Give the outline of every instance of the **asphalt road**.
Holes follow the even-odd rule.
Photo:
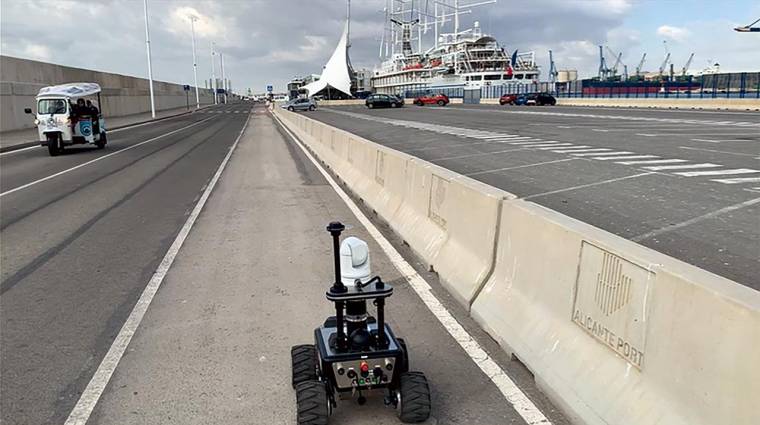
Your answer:
[[[403,151],[507,191],[748,286],[760,290],[760,128],[760,114],[753,112],[680,111],[569,107],[502,107],[495,105],[451,105],[445,108],[408,105],[402,109],[368,110],[362,106],[322,107],[309,116],[395,149]]]
[[[0,229],[2,264],[2,282],[0,286],[0,420],[3,424],[61,424],[65,420],[196,201],[231,146],[246,119],[250,105],[233,104],[212,108],[196,113],[110,133],[108,146],[103,150],[80,147],[67,149],[63,156],[49,157],[46,149],[37,147],[1,154],[0,159]]]
[[[374,272],[396,287],[385,315],[397,335],[406,337],[413,369],[427,373],[432,390],[433,412],[429,424],[525,424],[526,414],[544,416],[556,425],[569,423],[534,383],[532,374],[488,337],[404,245],[379,223],[374,223],[426,281],[440,305],[431,310],[310,161],[262,108],[254,108],[245,132],[131,340],[89,416],[88,424],[290,424],[295,422],[295,395],[290,384],[290,346],[311,341],[313,329],[333,312],[323,293],[332,280],[331,245],[324,226],[335,219],[348,224],[347,235],[359,236],[369,243]],[[250,107],[234,104],[112,134],[107,150],[79,150],[51,159],[43,148],[0,156],[2,225],[2,274],[0,356],[2,424],[62,424],[86,387],[158,265],[243,126]],[[331,424],[397,424],[396,414],[375,393],[364,407],[344,400],[331,418]],[[481,350],[474,359],[461,345],[482,347],[494,363],[485,374],[478,366],[486,357]],[[520,390],[509,387],[510,403],[490,377],[505,385],[496,364]],[[520,399],[519,392],[536,408],[516,410],[511,403]],[[452,321],[461,326],[456,341],[451,333]]]

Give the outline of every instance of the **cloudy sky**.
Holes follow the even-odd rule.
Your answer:
[[[463,26],[478,20],[484,31],[493,35],[509,50],[534,50],[544,70],[548,70],[548,50],[552,48],[558,69],[578,69],[582,76],[594,75],[598,66],[598,44],[623,52],[623,61],[632,70],[646,50],[648,59],[645,69],[656,70],[665,55],[663,40],[667,40],[676,68],[681,68],[691,52],[695,52],[692,70],[702,70],[709,60],[720,63],[724,71],[760,71],[760,33],[736,33],[731,28],[749,23],[760,17],[760,2],[756,0],[498,0],[496,4],[477,8],[463,18]],[[199,85],[211,75],[210,45],[213,41],[225,59],[225,70],[238,92],[250,87],[255,92],[263,92],[269,82],[282,89],[293,76],[318,72],[329,57],[340,35],[346,11],[346,0],[148,0],[154,79],[181,83],[193,83],[189,14],[197,16],[196,31]],[[137,76],[147,76],[142,0],[0,0],[0,45],[2,54]],[[352,48],[350,53],[354,66],[371,68],[377,64],[385,0],[352,0]],[[432,44],[433,31],[423,37]],[[434,0],[428,0],[430,11]]]

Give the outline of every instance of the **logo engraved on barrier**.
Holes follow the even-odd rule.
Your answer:
[[[376,162],[375,177],[376,182],[382,186],[384,186],[385,165],[385,152],[377,150]]]
[[[628,303],[630,298],[631,282],[631,278],[622,273],[622,263],[620,258],[610,253],[604,253],[603,261],[601,270],[597,275],[597,280],[595,298],[598,307],[608,316],[612,313],[618,310]]]
[[[443,228],[446,229],[447,221],[442,214],[442,207],[445,201],[448,182],[449,181],[434,174],[433,173],[431,181],[431,186],[429,204],[429,212],[428,214],[429,218]]]
[[[645,356],[646,312],[648,307],[647,294],[649,283],[655,279],[655,273],[613,253],[583,240],[575,290],[575,300],[571,320],[589,334],[637,368],[642,369]]]

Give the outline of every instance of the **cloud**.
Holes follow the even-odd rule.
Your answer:
[[[51,53],[49,48],[45,46],[37,44],[30,44],[25,45],[24,51],[24,55],[32,59],[43,61],[49,61],[52,57]]]
[[[691,35],[690,31],[685,28],[678,27],[666,25],[662,25],[657,30],[657,35],[674,41],[681,42],[685,41]]]

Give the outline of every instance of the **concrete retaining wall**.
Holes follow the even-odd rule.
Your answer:
[[[500,344],[528,367],[547,394],[561,406],[574,423],[615,425],[756,424],[760,419],[757,406],[760,383],[760,293],[584,223],[411,157],[297,114],[275,108],[275,112],[329,168],[396,230],[423,259],[435,267],[447,288]]]
[[[35,97],[41,87],[52,85],[74,82],[95,82],[101,85],[101,109],[107,118],[150,112],[149,84],[147,79],[83,69],[5,56],[0,56],[0,132],[34,127],[33,117],[24,113],[25,108],[35,109]],[[154,81],[154,93],[157,110],[180,108],[186,105],[186,95],[182,85],[157,81]],[[213,102],[212,90],[200,89],[201,104],[209,104]],[[189,92],[190,104],[194,105],[194,88]]]

